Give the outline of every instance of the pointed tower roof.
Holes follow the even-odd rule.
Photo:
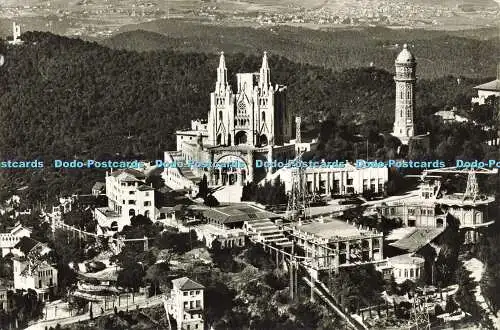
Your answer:
[[[265,68],[265,69],[269,68],[267,55],[267,51],[264,51],[262,60],[262,64],[261,68]]]
[[[406,44],[404,44],[403,49],[399,54],[397,57],[396,62],[397,63],[403,63],[401,64],[409,63],[413,63],[415,62],[415,58],[412,53],[408,50],[408,45]]]
[[[220,54],[219,68],[221,68],[225,69],[226,67],[224,53],[222,50]]]

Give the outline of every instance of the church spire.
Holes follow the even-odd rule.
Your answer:
[[[227,81],[227,70],[225,62],[224,52],[222,50],[220,57],[219,65],[217,71],[217,90],[219,91],[223,91],[226,89]]]
[[[261,68],[260,69],[260,87],[263,89],[267,89],[270,84],[270,71],[268,63],[267,53],[268,52],[264,51]]]

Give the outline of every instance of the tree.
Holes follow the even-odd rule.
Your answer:
[[[144,266],[138,263],[131,263],[123,266],[123,268],[118,272],[118,276],[117,281],[118,285],[124,288],[131,289],[133,294],[133,296],[143,284],[143,280],[145,275]]]
[[[437,260],[435,264],[436,268],[436,276],[437,282],[442,288],[448,285],[452,282],[456,270],[458,266],[458,259],[460,248],[465,240],[462,231],[461,233],[459,227],[460,225],[458,219],[448,213],[446,220],[448,225],[439,239],[441,243],[441,248],[437,257]]]
[[[452,295],[448,295],[446,301],[445,312],[447,313],[451,313],[455,311],[458,307],[458,306],[454,299]]]
[[[463,311],[470,314],[473,320],[476,322],[480,321],[482,317],[482,311],[477,302],[474,294],[476,287],[476,283],[472,280],[470,276],[471,272],[462,266],[458,270],[457,275],[458,283],[459,287],[456,293],[455,298],[457,302],[460,306]]]
[[[215,265],[225,272],[234,272],[238,271],[238,263],[234,259],[233,255],[237,249],[227,248],[222,248],[220,241],[214,240],[211,247],[209,251],[212,259]]]
[[[186,253],[192,249],[193,243],[197,241],[197,238],[194,231],[192,231],[189,233],[183,233],[168,231],[166,231],[159,234],[154,240],[154,244],[157,248],[161,250],[168,249],[175,253],[180,254]]]
[[[144,281],[151,283],[150,295],[155,295],[161,293],[161,288],[168,284],[169,282],[170,268],[168,262],[163,262],[159,263],[156,263],[148,268],[144,277]]]
[[[216,207],[220,205],[219,201],[211,194],[208,194],[204,200],[204,204],[210,207]]]
[[[206,174],[204,174],[202,180],[198,183],[199,191],[197,197],[206,198],[209,192],[208,186],[208,182]]]
[[[130,220],[132,228],[133,227],[137,227],[141,226],[146,227],[150,226],[153,224],[151,220],[147,217],[141,214],[133,216]]]
[[[14,315],[18,322],[21,329],[27,327],[29,321],[38,319],[42,314],[44,304],[38,299],[38,295],[33,289],[28,289],[26,293],[18,292],[20,293],[14,293],[12,297],[13,304],[13,308],[10,315]]]
[[[380,295],[384,288],[384,281],[381,274],[375,270],[374,266],[370,264],[371,265],[363,265],[358,267],[342,269],[332,280],[330,284],[332,292],[337,292],[337,297],[342,305],[352,312],[357,310],[359,308],[375,304],[380,302]]]

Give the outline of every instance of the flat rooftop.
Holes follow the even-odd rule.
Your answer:
[[[468,206],[472,206],[492,203],[496,199],[492,196],[486,196],[482,195],[478,196],[475,201],[469,198],[464,199],[462,193],[458,193],[456,194],[452,194],[444,195],[442,198],[436,199],[436,202],[440,204],[450,205],[463,206],[467,205]]]
[[[208,131],[204,130],[177,130],[176,133],[176,135],[184,135],[197,136],[201,133],[203,137],[208,137]]]
[[[337,219],[331,218],[322,223],[320,222],[314,222],[297,227],[298,230],[304,232],[316,235],[316,236],[327,239],[344,238],[359,236],[366,234],[372,233],[366,230],[362,230],[353,225]]]

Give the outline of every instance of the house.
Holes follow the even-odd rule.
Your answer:
[[[412,253],[409,253],[389,258],[388,263],[392,268],[392,273],[397,284],[405,282],[406,280],[415,281],[422,279],[425,273],[425,260],[424,258]]]
[[[28,228],[23,226],[19,223],[8,231],[10,232],[4,233],[0,233],[0,247],[2,251],[2,258],[6,255],[11,252],[15,245],[20,241],[22,237],[30,237],[32,231]]]
[[[92,190],[92,195],[97,197],[98,196],[104,193],[105,191],[106,184],[102,182],[97,182],[93,185]]]
[[[155,207],[155,199],[154,201],[155,192],[153,187],[146,184],[146,176],[140,171],[133,169],[123,169],[125,170],[112,171],[106,174],[106,196],[108,200],[108,206],[95,209],[94,214],[95,218],[101,226],[107,227],[113,230],[121,230],[124,226],[129,225],[131,217],[138,215],[142,215],[147,217],[154,221],[156,218],[157,209]]]
[[[14,289],[19,290],[25,290],[32,289],[37,293],[39,298],[43,301],[49,298],[51,291],[57,287],[57,280],[58,270],[48,261],[47,254],[52,250],[44,244],[28,237],[22,237],[14,247],[12,253],[16,256],[12,258],[13,264]]]
[[[27,258],[15,257],[13,258],[14,284],[14,289],[19,290],[24,290],[33,289],[37,294],[39,299],[43,301],[48,299],[57,286],[58,270],[47,261],[43,260],[32,260]]]
[[[485,104],[487,98],[491,96],[498,97],[500,96],[500,64],[498,64],[497,69],[497,78],[494,80],[474,87],[475,91],[476,89],[479,96],[472,98],[472,104],[477,103],[480,105]]]
[[[187,330],[204,329],[203,311],[204,307],[204,286],[186,277],[176,279],[172,280],[173,287],[169,298],[164,301],[165,309],[175,320],[177,324],[177,329]]]

